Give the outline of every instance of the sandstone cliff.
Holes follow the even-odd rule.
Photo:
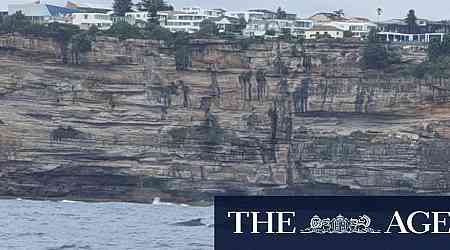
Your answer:
[[[266,42],[248,46],[226,41],[192,41],[192,68],[187,71],[175,71],[174,52],[157,42],[136,40],[119,41],[111,38],[98,38],[91,53],[85,56],[86,64],[79,66],[63,65],[59,62],[57,45],[50,40],[34,38],[0,36],[0,166],[0,195],[39,197],[64,197],[150,201],[155,197],[183,202],[210,198],[217,194],[324,194],[447,193],[450,183],[448,146],[450,126],[448,96],[450,81],[418,80],[395,74],[380,74],[360,71],[357,63],[361,44],[352,42],[340,43],[327,42],[306,44],[301,47],[286,43]],[[254,74],[251,81],[252,100],[245,96],[238,80],[239,75],[250,70],[265,70],[268,92],[258,101]],[[293,96],[303,79],[312,78],[307,97],[308,113],[295,112]],[[403,60],[411,63],[424,60],[424,49],[407,47],[402,50]],[[287,83],[283,84],[275,66],[278,59],[290,67]],[[310,75],[304,72],[302,52],[311,56],[312,67]],[[275,136],[269,110],[278,104],[278,117]]]

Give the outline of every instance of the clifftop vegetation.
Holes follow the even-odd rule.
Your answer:
[[[369,34],[366,44],[362,52],[361,67],[364,69],[380,70],[384,70],[388,68],[388,67],[392,65],[400,62],[400,55],[387,45],[378,39],[377,35],[375,30],[372,30]]]
[[[419,79],[428,78],[449,78],[448,70],[450,67],[450,35],[447,34],[442,41],[439,39],[433,39],[429,44],[427,51],[427,60],[419,65],[417,67],[414,72],[414,76]]]

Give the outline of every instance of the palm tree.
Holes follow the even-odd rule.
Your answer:
[[[377,14],[378,18],[378,22],[380,22],[380,17],[383,13],[382,7],[381,9],[380,7],[376,9]]]

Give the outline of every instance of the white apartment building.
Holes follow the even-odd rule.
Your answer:
[[[312,29],[305,31],[305,39],[318,39],[327,37],[328,38],[334,38],[332,39],[340,38],[344,38],[344,30],[334,27],[336,26],[326,25],[322,25],[318,24],[320,25],[315,25]]]
[[[204,15],[211,17],[218,17],[224,14],[227,11],[220,9],[203,9],[199,7],[184,7],[186,8],[182,8],[180,11],[193,14]]]
[[[181,31],[183,32],[194,33],[200,30],[200,23],[206,19],[219,17],[223,15],[224,11],[217,9],[204,9],[196,7],[187,7],[180,10],[168,11],[162,11],[158,12],[158,16],[160,25],[168,29],[172,32],[176,32]],[[135,12],[129,12],[125,14],[126,17],[132,19],[136,21],[141,21],[146,22],[151,18],[150,13],[143,11],[137,11]]]
[[[252,37],[255,36],[265,36],[268,31],[272,31],[277,36],[283,34],[288,33],[295,37],[303,35],[305,31],[313,28],[314,22],[310,20],[302,19],[291,20],[281,19],[270,19],[258,20],[259,19],[252,20],[251,18],[247,25],[247,26],[243,32],[244,36]]]
[[[135,12],[128,12],[124,15],[127,17],[131,18],[135,20],[138,20],[147,22],[149,20],[150,16],[149,12],[145,11],[139,11]]]
[[[370,30],[378,28],[377,27],[377,25],[367,20],[357,19],[348,19],[350,20],[342,21],[335,21],[327,23],[327,25],[333,26],[339,29],[352,32],[354,38],[355,37],[366,37]]]
[[[179,11],[168,11],[165,13],[161,13],[161,16],[165,16],[165,21],[162,17],[163,22],[160,22],[161,26],[166,28],[173,32],[183,32],[194,33],[200,31],[200,23],[209,18],[216,18],[222,16],[224,12],[223,10],[215,9],[212,10],[208,9],[203,9],[195,7],[196,8],[184,8]]]
[[[243,35],[247,37],[260,37],[265,36],[267,29],[267,27],[266,20],[258,19],[250,19],[247,24],[245,29],[243,31]]]
[[[356,17],[347,17],[343,15],[340,15],[336,13],[330,13],[325,12],[321,13],[318,13],[308,18],[316,23],[315,24],[327,26],[332,26],[342,31],[348,31],[352,32],[353,37],[357,37],[361,38],[366,36],[372,29],[376,29],[378,25],[366,18]]]
[[[231,17],[238,18],[238,19],[243,18],[248,22],[251,20],[264,19],[265,17],[265,13],[261,12],[253,11],[228,11],[224,14],[227,16]]]
[[[145,11],[138,11],[134,12],[127,12],[125,15],[126,21],[130,23],[131,24],[136,24],[137,22],[138,26],[140,22],[142,26],[143,21],[144,22],[148,22],[151,17],[151,15],[149,12]],[[165,24],[168,15],[167,11],[160,11],[159,13],[158,11],[158,16],[159,22],[161,25]]]
[[[108,29],[112,26],[113,22],[111,15],[107,14],[99,13],[73,13],[71,16],[72,20],[72,24],[76,25],[83,29],[87,30],[88,29],[92,26],[97,26],[98,29],[102,30],[106,30]]]

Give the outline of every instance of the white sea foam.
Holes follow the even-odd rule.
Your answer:
[[[63,200],[59,202],[66,203],[75,203],[78,201],[67,200]]]
[[[155,197],[152,202],[153,205],[163,205],[176,206],[181,204],[179,204],[168,202],[162,202],[160,198],[159,197]],[[180,205],[183,206],[183,204]]]

